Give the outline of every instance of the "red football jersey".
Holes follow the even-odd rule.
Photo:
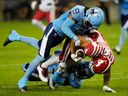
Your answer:
[[[114,62],[114,56],[107,42],[104,38],[102,34],[96,30],[93,31],[93,32],[85,36],[85,39],[87,39],[91,41],[91,43],[86,46],[85,50],[85,54],[90,57],[92,58],[92,64],[91,68],[93,72],[94,70],[94,73],[104,73]]]
[[[91,43],[87,45],[84,49],[84,51],[87,57],[88,56],[92,58],[90,69],[91,67],[91,69],[94,73],[98,73],[100,74],[105,72],[114,62],[114,57],[113,53],[110,48],[107,42],[101,33],[96,30],[93,30],[92,32],[84,36],[85,38],[86,39],[91,41]],[[66,62],[67,59],[71,58],[70,55],[70,46],[69,46],[70,44],[68,39],[64,44],[62,52],[60,56],[59,57],[60,60],[64,62]]]

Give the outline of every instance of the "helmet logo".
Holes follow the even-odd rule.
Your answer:
[[[91,14],[97,14],[98,12],[98,10],[92,9],[90,13]]]

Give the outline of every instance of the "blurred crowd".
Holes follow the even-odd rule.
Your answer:
[[[30,0],[4,0],[3,3],[2,9],[3,19],[6,20],[13,20],[17,18],[20,19],[30,18],[32,14],[32,12],[30,4]]]
[[[3,19],[6,20],[22,19],[28,19],[32,17],[34,13],[38,8],[38,7],[37,5],[34,10],[32,7],[33,7],[32,3],[34,2],[32,1],[37,1],[39,5],[39,3],[42,1],[40,0],[3,0],[2,7],[2,11]],[[55,1],[56,11],[56,17],[57,17],[64,12],[70,8],[76,5],[77,4],[83,4],[79,1],[81,0],[52,0]]]
[[[5,20],[23,19],[30,19],[32,18],[34,13],[38,8],[36,8],[39,6],[35,6],[37,7],[34,9],[31,7],[33,7],[32,5],[33,1],[37,1],[39,5],[39,3],[42,1],[40,0],[3,0],[2,13],[4,21]],[[56,18],[61,15],[61,14],[74,6],[78,4],[85,5],[83,4],[87,2],[90,0],[86,1],[88,0],[85,1],[81,0],[54,0],[56,8],[55,13],[56,13],[55,16]],[[93,0],[94,2],[92,3],[95,3],[95,6],[98,6],[102,8],[106,14],[105,13],[106,17],[106,22],[107,24],[111,24],[111,22],[109,14],[110,0]]]

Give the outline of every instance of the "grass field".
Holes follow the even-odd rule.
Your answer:
[[[28,89],[29,91],[25,93],[22,93],[18,90],[17,85],[18,80],[22,77],[24,73],[22,72],[21,67],[22,64],[31,61],[37,53],[37,50],[25,44],[17,42],[11,44],[6,47],[3,47],[2,45],[4,41],[7,37],[9,33],[10,30],[15,29],[21,34],[23,35],[35,37],[39,40],[42,36],[42,32],[38,29],[32,25],[30,21],[16,21],[12,22],[0,22],[0,96],[128,96],[128,62],[127,64],[128,56],[128,50],[127,52],[128,45],[128,41],[125,45],[120,56],[119,56],[114,53],[115,55],[115,63],[112,67],[112,74],[110,84],[111,87],[117,91],[118,92],[114,94],[110,93],[106,93],[102,91],[102,75],[96,75],[92,78],[88,80],[85,80],[82,85],[82,88],[78,89],[75,89],[69,86],[63,86],[58,88],[54,90],[51,90],[48,88],[46,83],[38,82],[29,82],[28,85]],[[103,33],[107,40],[110,45],[111,48],[114,48],[118,42],[118,40],[120,33],[120,26],[118,22],[113,22],[112,26],[108,26],[105,24],[102,25],[99,30]],[[60,44],[59,46],[53,49],[51,53],[57,48],[61,49]]]

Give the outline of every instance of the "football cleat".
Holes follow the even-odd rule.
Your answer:
[[[26,92],[27,90],[27,86],[23,86],[25,87],[20,88],[21,93],[22,92]]]
[[[3,44],[3,46],[7,46],[9,44],[14,41],[18,41],[20,38],[19,34],[14,30],[13,30],[11,31],[10,32],[10,33],[8,37]]]
[[[55,89],[55,84],[52,79],[53,76],[52,73],[49,73],[48,76],[48,83],[47,83],[50,89]]]
[[[116,93],[116,91],[105,85],[103,87],[103,91],[105,92],[112,93]]]
[[[39,78],[44,82],[48,82],[47,69],[41,67],[41,66],[40,64],[37,68],[39,74]]]
[[[7,45],[12,42],[8,37],[5,42],[3,44],[4,47]]]
[[[121,48],[116,47],[112,50],[118,54],[116,55],[120,55],[121,50],[119,49]]]
[[[18,87],[22,92],[26,90],[27,92],[27,83],[28,79],[24,77],[20,79],[17,85],[18,85]]]

